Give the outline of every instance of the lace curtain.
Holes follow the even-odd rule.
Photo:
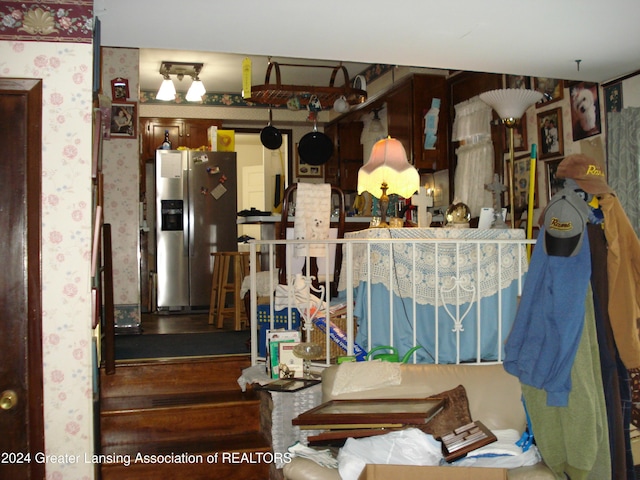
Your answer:
[[[481,208],[493,206],[492,194],[484,188],[485,184],[493,182],[494,162],[494,151],[491,139],[491,127],[492,109],[478,97],[474,97],[455,106],[455,116],[453,128],[453,140],[465,143],[456,150],[458,159],[454,179],[454,202],[463,202],[470,208],[472,217],[479,217]]]
[[[609,184],[616,193],[637,235],[640,236],[640,108],[626,108],[619,112],[609,113],[607,121],[608,129],[608,157],[609,161],[607,176]]]
[[[454,181],[454,198],[465,203],[470,209],[472,217],[479,217],[481,208],[493,206],[493,199],[491,193],[485,189],[485,185],[493,182],[494,160],[494,153],[493,144],[490,138],[485,138],[474,143],[461,146],[456,151],[458,161]]]

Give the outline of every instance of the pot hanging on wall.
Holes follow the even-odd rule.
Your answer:
[[[325,134],[317,131],[317,125],[315,122],[313,131],[306,134],[302,137],[298,145],[298,153],[300,157],[301,163],[317,166],[328,162],[333,153],[334,147],[332,140]]]
[[[267,126],[263,128],[260,134],[261,143],[262,143],[264,147],[271,150],[275,150],[279,149],[282,144],[282,134],[276,127],[272,126],[272,110],[273,109],[269,108],[269,122]]]

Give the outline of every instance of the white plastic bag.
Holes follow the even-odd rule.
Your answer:
[[[357,480],[359,476],[367,464],[426,465],[438,465],[442,459],[441,444],[429,435],[416,428],[410,428],[404,430],[396,431],[381,435],[357,439],[349,438],[338,454],[338,468],[342,480]]]

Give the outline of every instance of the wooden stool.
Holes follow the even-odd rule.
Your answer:
[[[249,252],[221,252],[220,275],[220,281],[217,293],[217,327],[222,329],[224,322],[224,318],[231,317],[234,321],[234,330],[242,330],[242,322],[247,322],[248,318],[240,295],[243,278],[249,271]],[[233,294],[233,300],[227,305],[227,294]]]
[[[218,252],[211,253],[211,255],[214,259],[212,280],[211,287],[210,305],[209,309],[208,324],[213,325],[216,318],[219,306],[218,300],[221,286],[222,284],[222,270],[221,266],[222,260],[222,253]]]

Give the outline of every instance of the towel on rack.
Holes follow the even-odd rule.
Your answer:
[[[324,184],[299,183],[297,188],[294,227],[294,239],[317,240],[324,240],[329,238],[329,234],[331,215],[331,184]],[[326,248],[324,244],[295,245],[294,256],[306,256],[308,246],[308,255],[315,257],[325,257]]]

